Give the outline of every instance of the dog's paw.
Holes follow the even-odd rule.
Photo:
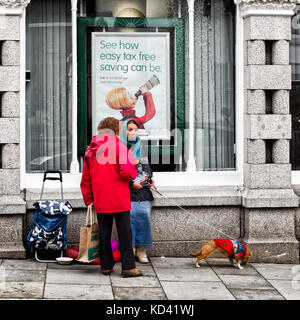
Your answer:
[[[200,268],[200,264],[195,264],[196,269],[197,268]]]

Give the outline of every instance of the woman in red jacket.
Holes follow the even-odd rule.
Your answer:
[[[128,181],[135,179],[137,173],[135,167],[135,161],[133,156],[119,139],[120,122],[116,118],[108,117],[100,122],[97,129],[99,134],[93,137],[90,145],[87,149],[85,153],[81,184],[80,185],[84,201],[87,206],[93,203],[97,213],[98,222],[100,230],[100,252],[101,270],[103,274],[108,275],[113,272],[114,263],[111,245],[111,238],[113,218],[115,218],[120,245],[122,268],[122,277],[142,276],[142,272],[136,268],[134,255],[131,244],[131,240],[130,211],[131,207],[130,200],[130,194]]]

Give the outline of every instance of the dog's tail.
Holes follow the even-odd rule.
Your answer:
[[[196,257],[200,255],[201,253],[202,248],[197,252],[189,254],[194,257]]]
[[[204,243],[198,252],[193,253],[189,254],[194,257],[198,256],[202,254],[202,250],[204,246],[210,244],[210,241],[208,241]]]

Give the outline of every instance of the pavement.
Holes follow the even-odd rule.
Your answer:
[[[115,264],[113,275],[107,276],[101,275],[99,265],[86,265],[75,263],[68,265],[60,265],[56,263],[39,263],[33,259],[19,260],[6,259],[0,260],[0,300],[22,299],[41,300],[146,300],[300,300],[300,265],[278,264],[248,263],[242,270],[232,267],[227,259],[219,258],[209,258],[201,262],[201,268],[194,268],[195,258],[161,257],[151,257],[149,264],[136,264],[143,272],[145,276],[136,278],[121,278],[121,262]]]

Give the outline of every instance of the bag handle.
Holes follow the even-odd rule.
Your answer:
[[[95,208],[93,208],[93,205],[89,205],[87,209],[86,222],[86,227],[91,226],[95,223],[97,223],[97,218]]]

